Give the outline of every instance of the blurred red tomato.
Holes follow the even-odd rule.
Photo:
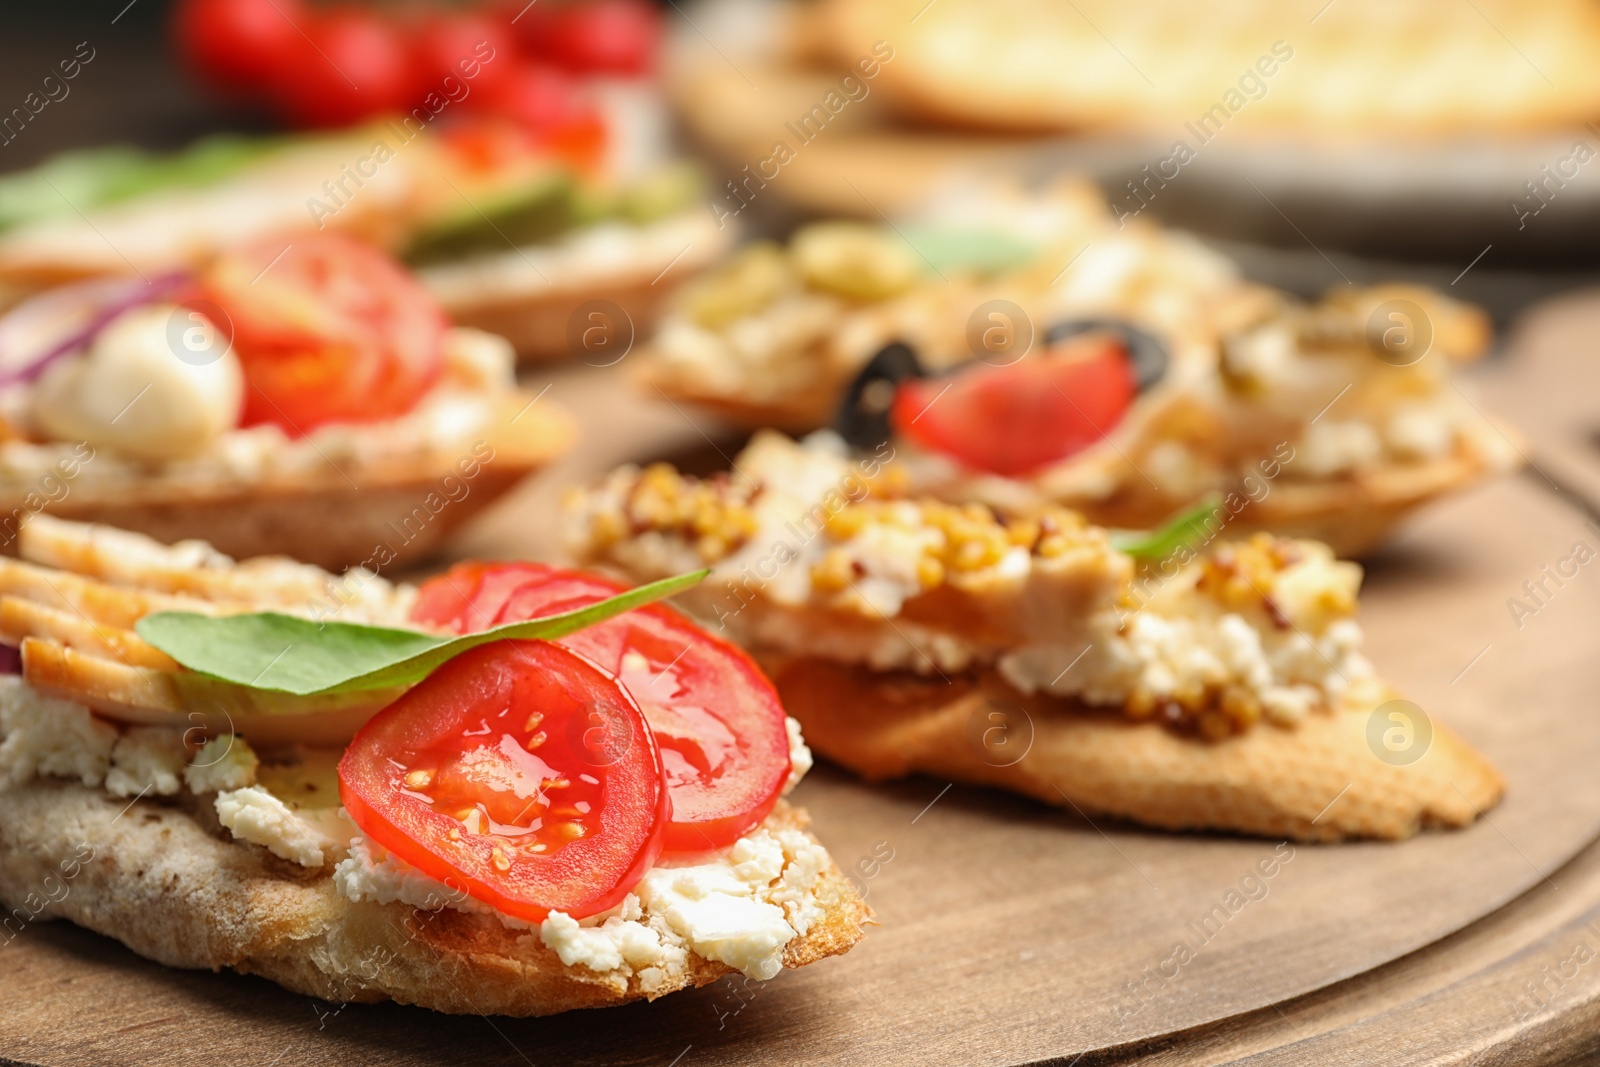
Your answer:
[[[294,123],[317,127],[341,126],[409,106],[418,95],[408,48],[400,31],[392,22],[366,8],[338,7],[308,17],[299,46],[281,67],[271,92],[279,109]]]
[[[593,106],[582,94],[579,86],[569,74],[548,65],[535,62],[524,62],[511,70],[508,76],[481,99],[480,106],[514,120],[530,131],[544,133],[583,123],[595,114]]]
[[[287,58],[304,43],[300,28],[310,23],[310,15],[301,0],[181,0],[174,12],[172,27],[179,52],[187,64],[210,85],[235,93],[248,94],[268,87]]]
[[[657,10],[645,0],[595,0],[548,8],[534,18],[531,10],[516,21],[526,48],[569,70],[588,73],[642,74],[652,70],[661,26]]]
[[[513,167],[525,161],[539,150],[539,141],[529,130],[501,115],[488,111],[473,116],[470,121],[452,121],[441,125],[439,133],[443,144],[451,154],[455,163],[469,171],[490,174]]]
[[[444,81],[448,77],[466,86],[471,93],[489,93],[512,77],[518,62],[518,43],[507,18],[480,12],[434,12],[414,23],[410,29],[414,76],[422,91],[450,95],[450,84]]]

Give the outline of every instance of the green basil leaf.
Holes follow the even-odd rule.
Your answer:
[[[1222,496],[1213,492],[1190,508],[1180,513],[1163,526],[1153,531],[1118,531],[1111,534],[1111,543],[1115,549],[1142,561],[1165,559],[1181,548],[1198,546],[1210,540],[1227,520],[1217,521],[1217,513],[1222,510]]]
[[[303,696],[352,692],[415,684],[453,657],[483,644],[506,639],[555,639],[695,585],[710,572],[703,570],[651,583],[570,612],[527,621],[508,623],[480,633],[449,637],[403,629],[309,619],[272,612],[217,616],[178,611],[155,612],[139,620],[135,628],[140,637],[192,671],[244,687]]]

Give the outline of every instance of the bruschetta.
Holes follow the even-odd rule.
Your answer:
[[[734,459],[732,472],[702,481],[664,466],[624,468],[569,501],[571,545],[577,557],[642,582],[693,564],[713,566],[713,576],[684,601],[705,624],[743,644],[767,669],[817,752],[875,781],[917,772],[1010,789],[1049,803],[1169,829],[1210,829],[1313,840],[1406,837],[1425,827],[1464,827],[1499,800],[1504,786],[1492,765],[1440,723],[1400,699],[1363,654],[1356,598],[1362,570],[1315,542],[1259,533],[1236,540],[1227,504],[1218,502],[1158,535],[1115,535],[1060,507],[1019,517],[900,492],[903,458],[890,446],[854,461],[835,439],[793,440],[765,431]]]
[[[992,190],[893,227],[831,221],[802,228],[786,247],[756,244],[687,289],[651,344],[640,374],[650,393],[701,404],[735,423],[801,432],[830,425],[860,448],[894,438],[917,492],[1020,509],[1060,505],[1108,526],[1147,527],[1211,492],[1239,491],[1251,499],[1240,526],[1316,538],[1349,556],[1373,549],[1407,510],[1522,462],[1516,440],[1462,392],[1454,368],[1483,354],[1491,333],[1482,312],[1417,286],[1342,287],[1312,305],[1241,278],[1231,262],[1190,238],[1135,220],[1120,226],[1091,190],[1070,183],[1038,195]]]
[[[297,236],[336,232],[355,236],[407,259],[456,323],[506,335],[525,359],[584,357],[569,340],[569,320],[582,305],[603,300],[627,316],[611,328],[645,331],[669,291],[724,253],[734,230],[717,225],[693,199],[698,180],[691,169],[659,159],[630,175],[600,174],[593,163],[552,154],[502,123],[456,119],[437,130],[406,116],[332,135],[274,138],[216,137],[169,156],[152,156],[122,147],[72,153],[0,180],[0,294],[14,300],[70,280],[94,277],[152,277],[169,270],[201,268],[225,247],[271,237],[286,245]]]
[[[37,512],[120,525],[169,540],[200,538],[239,556],[285,553],[335,570],[359,566],[375,572],[420,559],[448,532],[565,449],[574,429],[557,405],[515,385],[513,352],[503,338],[449,324],[436,302],[397,262],[348,236],[326,233],[231,246],[200,270],[69,283],[33,297],[0,316],[0,550],[14,552],[20,526]]]
[[[168,547],[126,532],[38,517],[22,530],[22,560],[0,560],[0,635],[14,667],[0,681],[0,896],[7,908],[0,943],[20,935],[29,922],[63,918],[108,935],[164,965],[250,972],[334,1004],[391,1000],[454,1013],[536,1015],[650,999],[736,973],[760,980],[850,949],[871,914],[785,795],[811,764],[808,749],[768,683],[743,654],[661,606],[621,615],[559,639],[584,646],[490,634],[452,655],[468,617],[521,596],[543,604],[585,575],[487,567],[418,588],[368,576],[355,580],[277,558],[237,563],[194,541]],[[445,651],[399,685],[349,677],[318,695],[304,692],[317,660],[337,670],[393,640]],[[658,655],[642,632],[688,640],[675,664],[676,690],[618,677]],[[300,639],[294,652],[229,641],[290,626]],[[263,650],[265,668],[233,681],[182,666],[184,660],[224,672]],[[718,759],[696,772],[683,761],[708,751]],[[613,653],[608,671],[593,657],[601,647]]]

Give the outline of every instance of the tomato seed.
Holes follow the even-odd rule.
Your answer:
[[[432,784],[434,777],[434,771],[425,769],[419,769],[408,772],[404,780],[407,787],[416,790],[423,789]]]

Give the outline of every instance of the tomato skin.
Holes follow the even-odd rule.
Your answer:
[[[1007,366],[973,366],[945,379],[914,379],[901,383],[889,412],[894,431],[929,450],[946,454],[975,469],[1006,476],[1020,476],[1061,461],[1101,440],[1118,424],[1137,394],[1137,381],[1123,348],[1110,340],[1088,339],[1071,341],[1038,358],[1027,358]]]
[[[354,822],[373,841],[427,875],[511,916],[539,923],[554,909],[581,918],[616,906],[656,862],[671,811],[658,749],[637,704],[615,679],[570,650],[542,641],[502,641],[483,646],[454,658],[364,725],[339,763],[340,797]],[[562,807],[570,796],[584,796],[577,810]],[[581,824],[584,832],[573,837],[561,828]]]
[[[541,148],[581,168],[594,166],[604,149],[606,138],[604,119],[593,101],[586,97],[577,81],[557,68],[539,62],[525,62],[510,71],[505,79],[474,98],[476,109],[513,122]]]
[[[177,50],[189,66],[208,84],[235,94],[247,94],[272,85],[280,66],[299,49],[302,39],[296,26],[306,24],[310,15],[301,0],[180,0],[171,20]]]
[[[523,129],[537,133],[551,133],[582,125],[598,114],[592,103],[585,98],[577,81],[568,74],[553,66],[535,61],[526,61],[508,69],[504,77],[486,88],[481,97],[482,107],[518,123]]]
[[[343,127],[377,115],[403,110],[417,94],[414,71],[405,39],[393,23],[361,7],[344,6],[310,14],[304,24],[304,37],[297,32],[294,49],[271,83],[270,92],[278,110],[293,124],[315,128]]]
[[[379,251],[343,235],[326,233],[260,241],[223,254],[202,277],[202,295],[216,303],[231,321],[235,351],[241,361],[247,385],[242,425],[276,424],[295,437],[331,422],[365,422],[395,418],[410,410],[436,382],[443,368],[442,346],[448,321],[430,294],[398,264]]]
[[[731,844],[765,819],[777,802],[791,771],[786,715],[771,683],[743,650],[710,635],[667,606],[655,603],[557,640],[620,678],[641,705],[662,749],[675,811],[666,835],[666,852],[691,855]],[[622,585],[591,575],[531,563],[491,564],[467,563],[425,583],[412,612],[412,620],[460,633],[576,609],[624,591]],[[648,670],[624,657],[629,651],[644,656]]]
[[[649,73],[654,67],[661,30],[660,17],[655,8],[642,0],[591,0],[553,8],[524,29],[524,46],[569,70],[577,72],[635,75]],[[524,17],[518,24],[529,21]]]
[[[478,11],[432,12],[414,23],[408,30],[413,78],[421,96],[429,91],[446,95],[446,77],[468,87],[468,95],[491,92],[515,71],[518,60],[517,41],[511,29],[501,20]]]

